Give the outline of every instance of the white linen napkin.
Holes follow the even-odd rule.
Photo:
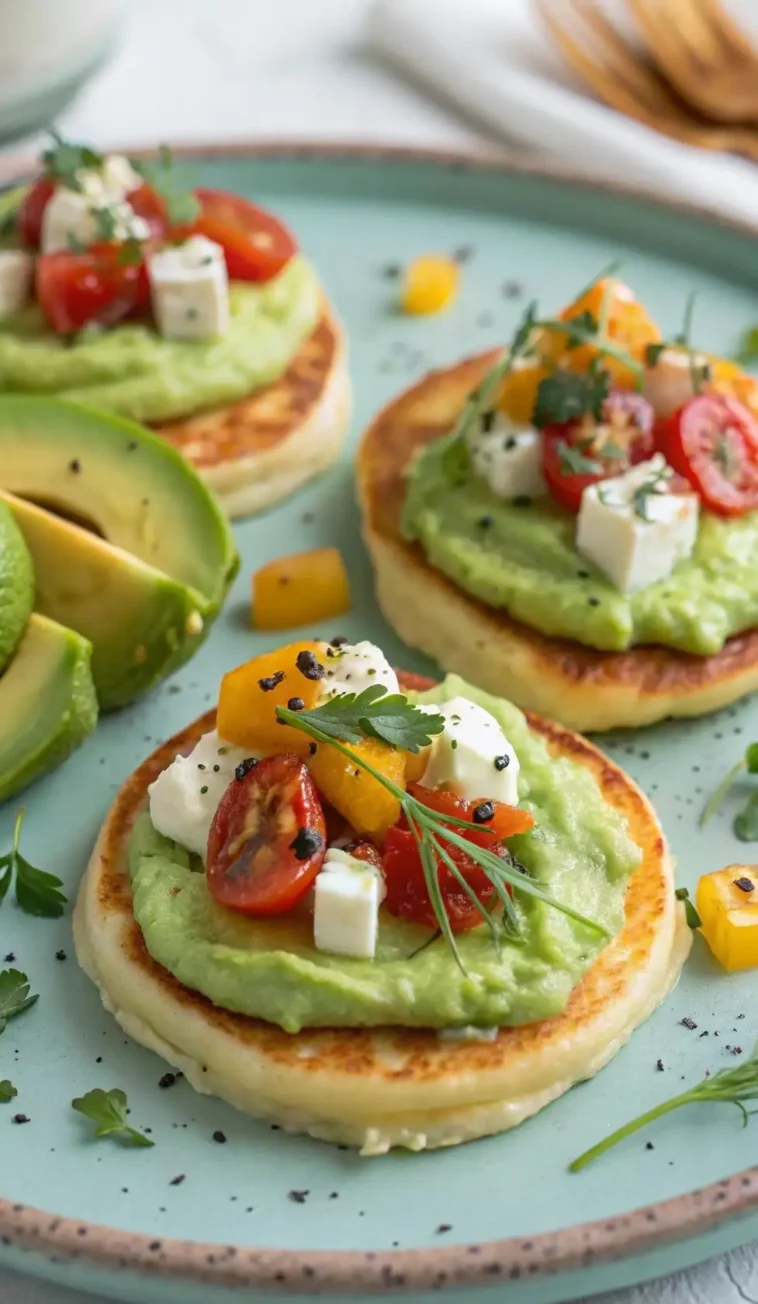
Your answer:
[[[578,172],[630,182],[758,225],[758,164],[731,155],[701,150],[684,145],[618,113],[597,101],[574,75],[553,47],[529,0],[376,0],[368,25],[368,47],[404,75],[460,109],[506,143],[526,148],[532,155],[576,168]],[[730,0],[730,10],[754,28],[758,7],[752,0]]]

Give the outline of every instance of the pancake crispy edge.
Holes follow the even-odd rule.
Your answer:
[[[584,732],[643,726],[671,717],[701,716],[729,704],[758,689],[758,628],[731,638],[719,654],[705,658],[662,647],[640,646],[623,653],[603,652],[572,641],[544,636],[471,596],[428,562],[420,545],[408,543],[400,533],[399,520],[405,491],[404,472],[415,451],[451,429],[468,395],[500,355],[496,350],[429,374],[386,406],[372,422],[361,441],[356,464],[364,537],[374,563],[378,605],[401,639],[432,657],[444,670],[456,672],[489,692]]]
[[[125,850],[135,818],[145,804],[147,786],[179,751],[186,751],[215,722],[212,711],[156,750],[125,783],[107,818],[80,889],[74,917],[74,935],[79,962],[99,988],[103,1002],[127,1033],[183,1071],[195,1089],[222,1097],[240,1109],[293,1131],[360,1148],[364,1154],[381,1154],[396,1145],[418,1150],[455,1144],[512,1128],[578,1082],[592,1076],[615,1054],[672,988],[689,950],[691,935],[673,895],[673,866],[653,810],[633,782],[589,743],[559,726],[529,717],[554,754],[569,756],[592,769],[609,803],[625,814],[631,835],[643,849],[643,862],[629,882],[622,933],[606,947],[575,990],[564,1013],[555,1019],[500,1031],[492,1042],[449,1042],[430,1031],[395,1028],[305,1030],[294,1036],[266,1023],[219,1009],[198,993],[181,985],[150,957],[132,911]],[[406,676],[406,687],[425,686]]]
[[[305,340],[280,379],[237,403],[152,427],[188,459],[220,499],[229,516],[238,517],[261,511],[275,504],[327,469],[339,455],[349,424],[351,404],[346,335],[327,304],[315,331]]]

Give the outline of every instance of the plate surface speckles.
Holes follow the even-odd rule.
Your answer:
[[[7,1264],[124,1299],[216,1301],[244,1282],[260,1287],[259,1299],[334,1290],[356,1299],[362,1291],[410,1287],[417,1298],[443,1286],[462,1304],[475,1283],[518,1304],[543,1304],[653,1276],[720,1251],[758,1233],[758,1174],[743,1171],[758,1155],[758,1121],[743,1134],[736,1111],[705,1107],[683,1112],[618,1149],[579,1177],[568,1176],[567,1163],[598,1136],[733,1058],[730,1046],[750,1050],[758,1033],[754,974],[726,977],[698,944],[678,990],[605,1071],[514,1133],[454,1151],[371,1161],[267,1129],[188,1089],[181,1079],[161,1089],[165,1065],[125,1039],[74,962],[68,917],[58,922],[28,920],[8,900],[0,912],[0,958],[13,954],[42,996],[36,1009],[10,1025],[0,1041],[0,1075],[16,1082],[20,1097],[0,1112],[0,1259]],[[758,256],[750,234],[677,209],[537,173],[401,152],[250,149],[197,155],[197,180],[255,196],[283,213],[316,263],[350,334],[357,431],[394,392],[432,366],[506,339],[529,296],[556,307],[614,257],[669,334],[678,328],[687,292],[699,288],[697,342],[726,353],[758,313]],[[223,671],[275,641],[246,628],[249,572],[280,553],[330,543],[341,547],[351,574],[355,606],[347,618],[307,632],[374,638],[398,665],[434,671],[392,637],[373,608],[370,567],[359,540],[348,456],[327,477],[275,511],[236,527],[244,566],[227,608],[208,644],[180,675],[133,709],[105,720],[80,754],[28,794],[24,850],[33,861],[62,875],[71,898],[102,819],[119,783],[155,745],[207,708]],[[607,738],[603,744],[655,800],[678,862],[680,881],[693,888],[699,873],[751,854],[730,833],[735,799],[703,834],[695,822],[702,798],[758,731],[758,704],[753,700],[711,719]],[[449,314],[425,321],[396,314],[396,268],[419,251],[468,249],[460,301]],[[93,1141],[68,1102],[92,1086],[125,1088],[137,1123],[151,1127],[155,1148],[136,1152]],[[0,852],[9,845],[15,806],[0,810]],[[138,1272],[157,1273],[149,1288]]]

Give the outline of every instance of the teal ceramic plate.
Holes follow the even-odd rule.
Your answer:
[[[0,1042],[0,1077],[12,1077],[21,1091],[15,1105],[0,1110],[0,1263],[122,1299],[215,1304],[245,1285],[259,1298],[404,1290],[419,1299],[441,1288],[458,1304],[471,1299],[473,1287],[516,1304],[548,1304],[673,1270],[758,1235],[758,1158],[758,1119],[744,1132],[736,1110],[714,1105],[689,1108],[615,1150],[581,1175],[568,1175],[569,1161],[606,1132],[712,1070],[733,1062],[731,1047],[751,1049],[758,1033],[755,974],[726,976],[698,943],[678,989],[607,1069],[513,1133],[446,1152],[368,1159],[272,1130],[191,1091],[183,1081],[161,1090],[162,1062],[124,1038],[75,964],[68,917],[56,922],[28,919],[7,900],[0,912],[0,958],[13,954],[42,996],[35,1010],[11,1024]],[[642,197],[495,162],[393,151],[277,147],[196,153],[198,181],[255,196],[283,213],[318,266],[349,331],[356,400],[355,434],[383,402],[429,367],[500,342],[510,334],[528,292],[553,308],[614,258],[668,333],[677,330],[688,291],[699,289],[697,341],[725,353],[758,317],[758,244],[748,231]],[[104,814],[120,783],[155,745],[209,707],[222,672],[272,643],[246,628],[250,571],[271,557],[320,544],[337,544],[349,563],[354,603],[349,617],[311,632],[374,638],[400,666],[434,671],[386,629],[373,606],[371,569],[360,541],[348,456],[330,474],[281,508],[236,528],[244,566],[232,597],[207,646],[177,678],[130,711],[108,718],[72,761],[29,793],[24,849],[33,861],[61,875],[72,898]],[[731,833],[732,804],[703,834],[695,821],[703,798],[758,730],[758,704],[754,700],[710,718],[606,739],[604,745],[653,798],[672,844],[682,882],[693,888],[699,873],[745,857]],[[458,249],[468,252],[459,304],[439,319],[409,319],[396,313],[396,267],[421,251]],[[151,1127],[155,1148],[133,1152],[93,1141],[68,1102],[94,1085],[126,1089],[136,1123]],[[10,843],[15,804],[0,811],[0,851]],[[31,1119],[24,1127],[10,1121],[17,1108]]]

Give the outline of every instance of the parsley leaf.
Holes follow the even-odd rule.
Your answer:
[[[87,1092],[84,1096],[71,1100],[72,1108],[97,1124],[94,1136],[98,1138],[113,1136],[121,1145],[132,1147],[152,1147],[154,1142],[127,1122],[127,1096],[121,1089],[104,1090],[97,1088]]]
[[[42,161],[46,175],[51,179],[73,190],[81,191],[81,185],[77,174],[81,170],[100,170],[103,163],[103,156],[90,147],[65,141],[56,131],[51,130],[53,145],[42,153]]]
[[[319,729],[330,737],[356,744],[367,737],[376,738],[398,748],[415,753],[430,744],[433,736],[444,732],[444,720],[442,716],[421,711],[400,694],[388,694],[381,684],[368,687],[359,694],[349,693],[335,696],[313,710],[299,712],[297,718]]]
[[[656,366],[668,346],[665,341],[646,344],[645,355],[646,365],[652,368]]]
[[[687,925],[693,930],[700,928],[702,923],[701,919],[695,906],[691,899],[689,892],[687,888],[682,887],[675,890],[675,896],[678,901],[683,901],[685,905],[685,912]]]
[[[97,240],[108,243],[116,240],[119,227],[118,219],[112,206],[106,205],[98,207],[94,207],[90,210],[95,220]]]
[[[740,841],[751,842],[758,841],[758,793],[754,793],[745,807],[735,817],[733,827],[736,836]]]
[[[632,504],[635,515],[646,523],[650,523],[653,519],[649,513],[649,504],[651,498],[663,496],[668,492],[668,483],[671,477],[669,467],[664,467],[642,482],[635,490],[632,497]]]
[[[30,995],[30,986],[26,975],[15,969],[7,969],[0,972],[0,1035],[5,1030],[8,1020],[22,1013],[36,1003],[38,995]]]
[[[0,1103],[8,1103],[19,1094],[17,1089],[11,1081],[7,1080],[0,1080]]]
[[[8,891],[15,872],[15,892],[17,904],[25,913],[39,917],[56,918],[63,915],[67,897],[61,892],[62,883],[60,879],[31,865],[20,853],[19,846],[21,827],[25,812],[23,808],[19,811],[15,824],[12,851],[0,859],[0,905]]]
[[[550,424],[560,424],[577,419],[589,412],[600,421],[604,402],[610,390],[610,377],[595,358],[586,373],[578,373],[559,368],[540,382],[533,417],[534,424],[540,428]]]
[[[604,468],[598,460],[585,456],[580,446],[570,443],[566,440],[557,442],[556,449],[558,454],[561,474],[566,475],[601,474]]]
[[[177,167],[171,151],[167,145],[161,145],[156,159],[130,159],[131,164],[142,177],[160,196],[164,201],[169,219],[173,224],[191,224],[200,213],[201,205],[191,188],[187,185],[183,170]]]

